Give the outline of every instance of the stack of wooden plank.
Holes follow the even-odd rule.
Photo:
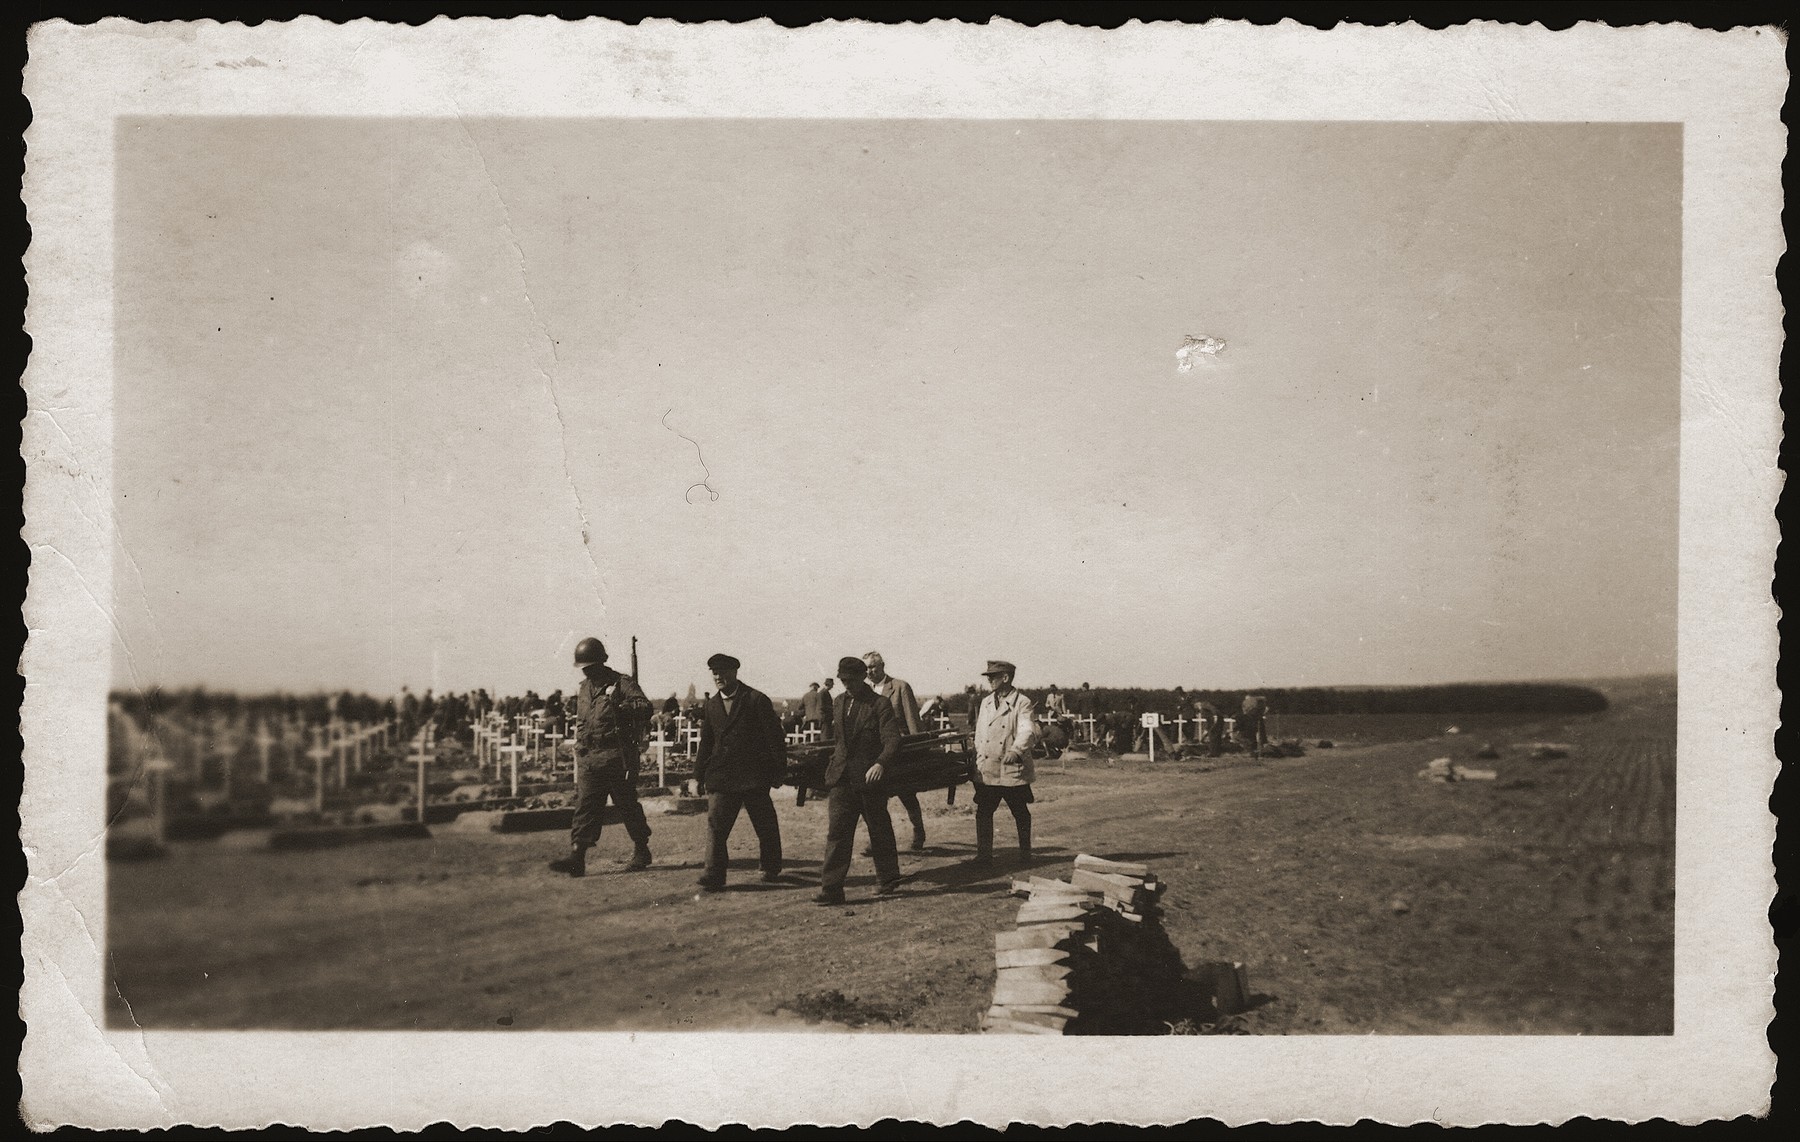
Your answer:
[[[1159,901],[1165,886],[1151,874],[1148,866],[1142,864],[1112,861],[1083,854],[1076,858],[1071,881],[1074,887],[1101,894],[1102,904],[1131,922],[1141,922],[1148,916],[1160,916]]]
[[[1026,898],[1016,917],[1017,928],[995,936],[996,984],[992,1005],[983,1019],[982,1030],[995,1033],[1129,1033],[1145,1023],[1147,1010],[1158,1009],[1181,976],[1181,960],[1161,928],[1158,900],[1164,888],[1145,865],[1105,860],[1085,854],[1077,857],[1070,881],[1034,877],[1013,881],[1013,893]]]
[[[995,935],[996,981],[992,1004],[983,1021],[982,1030],[993,1033],[1063,1034],[1067,1026],[1079,1016],[1076,973],[1097,949],[1094,935],[1086,929],[1086,907],[1042,901],[1022,906],[1018,928]],[[1068,918],[1037,920],[1035,913],[1059,912]]]

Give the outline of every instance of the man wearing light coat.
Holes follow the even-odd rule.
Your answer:
[[[1038,734],[1032,701],[1012,684],[1017,668],[1010,662],[990,659],[983,673],[991,690],[981,701],[974,721],[976,765],[974,792],[978,864],[989,864],[993,860],[994,818],[1000,803],[1006,803],[1015,821],[1021,864],[1031,858],[1031,804],[1034,799],[1031,786],[1035,773],[1031,752]]]

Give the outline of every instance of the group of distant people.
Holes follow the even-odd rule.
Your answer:
[[[826,772],[828,834],[817,904],[841,905],[859,820],[865,826],[877,877],[876,896],[893,895],[902,881],[888,801],[897,794],[912,826],[912,849],[925,848],[924,817],[916,792],[888,790],[883,782],[905,736],[922,732],[921,709],[910,684],[889,675],[880,653],[839,660],[835,679],[844,689],[832,697],[830,680],[810,688],[800,707],[801,727],[821,729],[834,746]],[[724,890],[728,841],[739,815],[747,815],[758,839],[760,872],[765,883],[783,880],[783,854],[779,823],[769,791],[787,780],[786,730],[768,695],[739,680],[740,660],[720,652],[707,659],[715,686],[700,710],[701,736],[695,763],[695,790],[707,798],[708,845],[699,887],[707,893]],[[587,854],[601,835],[603,810],[609,801],[618,808],[634,848],[624,870],[637,871],[651,867],[650,829],[636,792],[637,772],[653,706],[632,678],[609,667],[601,640],[587,637],[575,647],[574,662],[584,675],[575,699],[576,804],[568,854],[549,863],[553,870],[576,878],[585,875]],[[990,690],[974,711],[976,863],[992,864],[995,815],[1004,803],[1014,819],[1021,861],[1032,852],[1033,753],[1039,731],[1031,699],[1013,686],[1016,666],[990,659],[984,672]]]

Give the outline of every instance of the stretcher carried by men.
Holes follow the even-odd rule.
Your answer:
[[[900,749],[886,769],[880,788],[886,793],[921,792],[938,789],[954,790],[956,786],[970,781],[973,762],[970,732],[946,730],[907,735],[901,739]],[[796,805],[803,805],[811,794],[824,792],[826,768],[830,763],[835,743],[830,740],[809,745],[789,747],[786,780],[782,783],[796,788]]]

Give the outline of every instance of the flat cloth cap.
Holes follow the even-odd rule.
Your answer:
[[[863,678],[867,676],[868,669],[865,663],[859,658],[847,656],[839,659],[837,674],[840,679]]]
[[[736,658],[728,654],[718,653],[711,656],[707,661],[707,666],[712,670],[735,670],[741,667],[741,662]]]
[[[999,674],[1016,675],[1016,667],[1012,663],[1002,660],[988,660],[986,668],[983,672],[983,676],[993,676]]]

